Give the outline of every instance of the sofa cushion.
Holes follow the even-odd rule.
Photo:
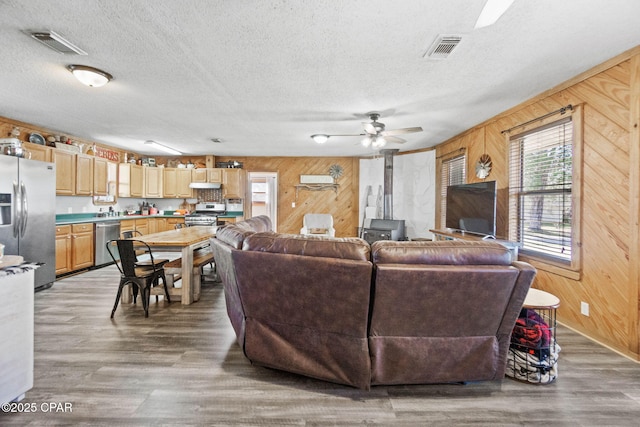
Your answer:
[[[233,223],[220,227],[216,231],[216,238],[221,241],[229,245],[235,249],[241,249],[244,241],[246,237],[257,232],[270,232],[272,229],[272,224],[270,218],[264,215],[260,215],[237,223]]]
[[[508,249],[499,243],[486,241],[481,242],[455,241],[377,241],[372,244],[371,251],[374,264],[415,264],[438,265],[511,265],[511,255]]]
[[[256,233],[247,237],[244,242],[243,250],[248,251],[257,251],[319,257],[339,258],[343,259],[369,261],[370,259],[370,246],[365,240],[353,237],[337,238],[322,236],[299,235],[293,234],[271,233]]]

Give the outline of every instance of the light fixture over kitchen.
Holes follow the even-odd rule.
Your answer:
[[[175,155],[182,155],[182,153],[181,152],[171,148],[163,145],[151,140],[147,140],[144,144],[156,149]]]
[[[323,134],[315,134],[310,137],[317,143],[322,144],[326,142],[329,139],[329,135]]]
[[[100,87],[106,85],[109,81],[113,79],[112,75],[99,69],[87,66],[70,64],[66,68],[75,76],[77,80],[86,85],[92,87]]]

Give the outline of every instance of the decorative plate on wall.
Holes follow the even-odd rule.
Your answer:
[[[41,135],[37,133],[31,133],[29,137],[29,142],[40,145],[46,145],[45,142],[45,138]]]
[[[485,179],[489,176],[492,166],[492,162],[490,156],[487,154],[483,154],[480,158],[476,164],[475,168],[476,172],[476,176],[481,179]]]
[[[336,180],[341,177],[343,173],[343,169],[340,165],[336,164],[333,165],[329,167],[329,175]]]

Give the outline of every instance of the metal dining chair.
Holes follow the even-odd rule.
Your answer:
[[[159,285],[159,280],[162,279],[164,288],[165,297],[168,303],[171,303],[165,275],[163,264],[154,260],[153,254],[149,245],[143,241],[131,239],[116,239],[107,242],[106,246],[107,250],[120,272],[121,276],[116,298],[111,316],[113,318],[122,294],[123,287],[127,285],[132,285],[134,303],[136,303],[138,289],[140,290],[145,317],[148,317],[151,287]],[[149,264],[142,266],[137,265],[137,252],[142,249],[149,257]]]

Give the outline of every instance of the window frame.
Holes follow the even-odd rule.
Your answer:
[[[571,226],[571,259],[566,261],[534,253],[523,251],[519,252],[519,259],[530,263],[539,269],[552,272],[572,279],[579,280],[581,275],[582,263],[581,215],[582,195],[583,117],[582,105],[576,105],[573,109],[569,116],[572,122],[573,131],[572,144],[572,170],[571,207],[572,211]],[[556,122],[563,120],[565,116],[554,115],[531,124],[517,128],[517,133],[511,132],[505,132],[507,147],[509,167],[509,177],[508,232],[510,240],[518,242],[518,211],[520,194],[512,185],[511,144],[513,140],[526,133],[530,133],[548,126]]]
[[[450,181],[451,174],[450,174],[447,166],[452,162],[461,160],[462,166],[462,181],[457,184],[465,184],[467,177],[467,161],[466,150],[461,152],[457,152],[446,157],[441,160],[440,169],[440,204],[439,202],[440,212],[439,219],[441,226],[440,228],[446,228],[446,206],[447,186],[455,184]],[[445,167],[447,171],[445,174]]]

